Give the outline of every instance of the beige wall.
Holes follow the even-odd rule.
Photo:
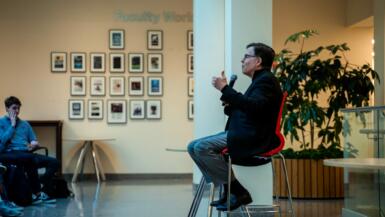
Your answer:
[[[14,94],[23,100],[22,119],[60,119],[64,121],[63,138],[97,135],[116,138],[116,141],[103,144],[101,156],[106,172],[111,173],[182,173],[191,172],[192,163],[187,154],[166,152],[164,148],[184,148],[192,137],[193,123],[187,120],[187,113],[186,30],[192,28],[192,22],[177,22],[153,24],[145,22],[123,22],[115,19],[114,13],[118,10],[128,13],[134,13],[146,11],[161,14],[165,11],[173,11],[182,14],[192,11],[192,0],[143,0],[139,1],[107,0],[69,0],[65,1],[51,0],[12,0],[14,1],[0,1],[0,99]],[[146,29],[162,29],[164,33],[164,48],[162,52],[164,56],[164,96],[155,98],[162,99],[163,112],[161,121],[129,121],[124,125],[107,125],[106,118],[102,121],[68,121],[69,82],[70,76],[84,74],[65,73],[50,73],[50,51],[81,52],[111,52],[108,48],[108,30],[112,28],[120,28],[126,31],[126,47],[124,52],[139,52],[148,53],[146,46]],[[283,43],[289,34],[306,29],[317,29],[321,35],[307,42],[306,47],[313,48],[322,45],[347,42],[352,51],[347,55],[350,62],[360,64],[371,61],[371,40],[373,36],[372,28],[346,28],[346,0],[273,0],[273,46],[278,51],[283,48]],[[63,141],[64,173],[71,173],[74,169],[75,161],[80,145],[73,142]],[[75,97],[83,99],[89,99],[89,94],[85,97]],[[125,95],[124,100],[132,98]],[[145,78],[150,74],[144,72]],[[91,72],[85,74],[89,78]],[[104,100],[113,98],[106,96]],[[108,71],[104,76],[109,77]],[[127,71],[123,76],[128,77]]]
[[[146,22],[125,22],[116,19],[115,14],[118,9],[128,14],[147,11],[163,16],[163,12],[170,11],[182,14],[192,13],[192,0],[168,0],[164,1],[144,0],[139,1],[107,0],[87,0],[77,1],[39,0],[35,1],[17,0],[15,1],[0,1],[0,98],[4,99],[7,95],[16,95],[22,100],[23,104],[21,117],[25,119],[59,119],[64,121],[63,138],[73,138],[85,136],[98,136],[116,138],[115,142],[107,142],[101,146],[101,156],[106,172],[111,173],[182,173],[191,172],[192,163],[185,153],[166,152],[164,148],[185,148],[188,141],[191,140],[193,123],[187,119],[187,54],[186,31],[192,28],[192,22],[166,22],[161,16],[161,22],[157,24]],[[135,121],[128,120],[126,125],[107,125],[105,112],[103,121],[68,121],[68,99],[75,98],[70,96],[69,86],[70,76],[77,75],[90,77],[92,73],[50,73],[50,51],[81,52],[111,52],[108,48],[108,32],[110,28],[124,29],[126,33],[126,46],[123,52],[137,52],[148,53],[146,45],[146,31],[150,29],[162,29],[164,36],[164,45],[163,54],[164,66],[162,74],[152,74],[156,76],[161,75],[164,79],[164,96],[151,98],[162,100],[162,121],[139,120]],[[78,154],[79,146],[76,142],[63,141],[63,169],[66,174],[74,170],[75,158]],[[106,100],[112,98],[129,100],[126,90],[126,97],[102,97],[106,106]],[[87,97],[75,97],[82,99],[90,99],[87,78]],[[138,99],[148,99],[147,93],[144,97],[134,97]],[[150,73],[134,74],[147,77]],[[127,78],[130,74],[126,71],[123,75]],[[111,73],[107,72],[103,76],[109,77]]]
[[[309,40],[305,43],[305,49],[312,49],[322,45],[338,44],[346,42],[351,49],[347,56],[348,61],[357,64],[372,63],[372,48],[373,28],[348,28],[346,25],[346,16],[347,5],[345,0],[274,0],[273,9],[274,13],[273,22],[273,45],[276,50],[281,50],[284,46],[284,42],[288,36],[296,32],[308,29],[313,29],[318,31],[319,35]],[[299,47],[295,44],[290,44],[288,48]]]
[[[324,45],[347,43],[351,50],[350,52],[346,53],[347,60],[352,63],[357,64],[372,63],[372,48],[373,28],[351,27],[346,27],[347,9],[347,1],[343,0],[273,0],[273,45],[277,52],[284,48],[284,43],[288,36],[296,32],[308,29],[313,29],[318,31],[319,35],[307,40],[303,49],[313,49],[319,46]],[[289,43],[287,47],[298,52],[298,44]],[[324,106],[327,95],[320,96],[320,105]],[[291,146],[289,139],[286,139],[287,147],[299,148],[297,145]],[[366,7],[372,7],[369,3]],[[368,10],[362,9],[367,12]]]

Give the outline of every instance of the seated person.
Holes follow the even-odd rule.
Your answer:
[[[3,183],[3,176],[7,168],[3,165],[0,162],[0,195],[1,193],[0,200],[0,215],[4,217],[7,217],[18,216],[22,215],[23,208],[10,201],[4,199],[2,195],[6,195]]]
[[[275,56],[274,50],[270,47],[261,43],[252,43],[246,46],[246,52],[243,59],[241,60],[243,73],[251,79],[251,83],[244,94],[235,91],[231,86],[227,85],[227,80],[222,71],[222,76],[213,77],[212,85],[222,93],[221,100],[224,106],[224,111],[229,117],[224,131],[214,135],[194,140],[188,146],[188,150],[189,154],[201,171],[207,182],[212,182],[216,185],[224,185],[224,194],[218,201],[214,201],[211,205],[216,206],[218,210],[225,211],[227,210],[226,202],[227,198],[228,170],[228,164],[221,153],[226,147],[234,163],[242,165],[246,165],[247,160],[256,155],[265,153],[279,146],[279,140],[275,134],[275,129],[281,102],[283,95],[278,81],[270,70]],[[231,182],[231,188],[230,209],[232,210],[252,202],[250,195],[232,173]]]
[[[29,179],[33,193],[32,198],[33,196],[34,203],[38,203],[42,201],[47,203],[51,203],[56,201],[48,196],[45,192],[51,188],[52,178],[58,170],[60,165],[57,159],[43,155],[30,153],[33,150],[40,146],[39,145],[35,134],[32,128],[28,122],[23,120],[18,117],[20,111],[21,103],[19,99],[13,96],[10,96],[4,101],[7,114],[0,119],[0,161],[4,163],[17,164],[23,164]],[[38,173],[38,168],[45,168],[45,172],[39,180]],[[42,189],[40,184],[43,184]]]

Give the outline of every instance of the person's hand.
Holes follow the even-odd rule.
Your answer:
[[[217,89],[221,91],[227,84],[227,80],[225,75],[223,70],[221,73],[221,76],[219,77],[214,76],[212,79],[212,85]]]
[[[16,125],[17,115],[15,111],[11,110],[9,112],[9,116],[11,123],[12,127],[15,127]]]
[[[28,151],[32,151],[40,147],[39,144],[35,145],[29,144],[27,145],[28,147]]]
[[[31,141],[30,145],[29,143],[28,146],[28,150],[31,151],[36,149],[41,146],[39,145],[38,141]]]

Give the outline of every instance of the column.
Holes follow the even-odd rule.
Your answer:
[[[224,10],[224,0],[194,0],[193,5],[193,16],[194,46],[194,79],[195,83],[194,92],[194,104],[195,108],[194,121],[194,137],[198,138],[218,132],[224,129],[225,123],[225,118],[223,113],[221,104],[219,100],[220,94],[211,84],[211,80],[212,76],[217,75],[220,71],[224,70]],[[200,171],[194,166],[193,184],[199,184],[201,176]]]
[[[374,0],[374,42],[375,40],[374,47],[374,54],[375,52],[374,61],[374,67],[375,71],[379,74],[380,80],[380,84],[376,83],[375,92],[375,100],[374,105],[384,105],[384,67],[384,63],[385,59],[384,54],[385,47],[384,42],[385,33],[384,35],[385,23],[385,2],[382,0]]]

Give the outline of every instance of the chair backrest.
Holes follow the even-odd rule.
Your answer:
[[[276,154],[282,150],[284,148],[285,142],[284,136],[282,134],[280,130],[280,125],[282,117],[282,114],[286,98],[288,94],[289,93],[285,92],[284,91],[281,103],[279,112],[278,114],[276,126],[275,133],[279,139],[280,141],[280,145],[274,149],[268,152],[260,155],[266,157],[275,155]]]

